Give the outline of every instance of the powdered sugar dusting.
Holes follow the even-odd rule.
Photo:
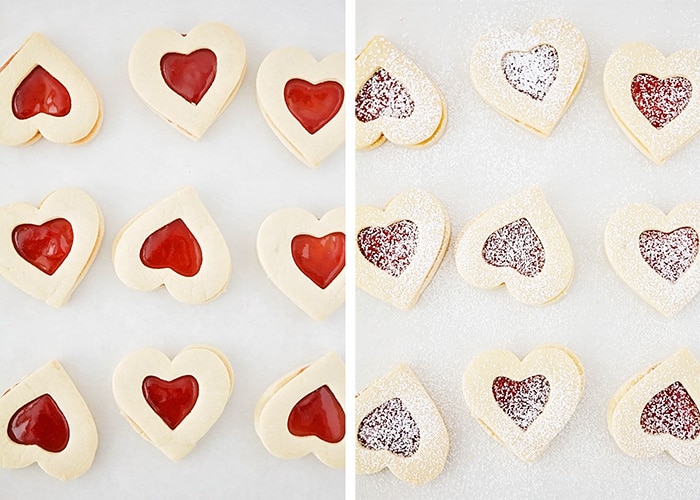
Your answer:
[[[362,419],[358,429],[357,439],[362,446],[371,450],[387,450],[396,455],[408,458],[412,456],[417,452],[420,445],[420,429],[410,413],[399,398],[392,398],[373,410]]]
[[[700,243],[697,232],[692,227],[682,227],[669,233],[665,233],[657,230],[645,230],[639,236],[639,249],[642,256],[649,266],[663,278],[674,283],[689,269],[697,257],[699,244]]]
[[[680,440],[692,440],[697,438],[700,433],[700,413],[694,401],[680,382],[677,381],[656,394],[645,406],[640,417],[640,424],[645,432],[649,434],[668,434]]]
[[[363,256],[374,265],[394,277],[400,276],[410,264],[416,252],[418,241],[418,226],[411,220],[402,220],[385,227],[369,227],[359,230],[357,238],[358,248]]]
[[[689,79],[679,76],[668,77],[662,80],[653,75],[642,73],[634,76],[631,83],[631,94],[636,106],[653,127],[660,129],[677,117],[687,106],[692,96],[692,85]]]
[[[381,116],[399,119],[409,118],[414,112],[415,104],[411,96],[403,84],[391,76],[388,71],[380,67],[362,86],[355,99],[355,113],[358,120],[365,123],[375,120]]]
[[[510,267],[516,270],[519,274],[529,277],[533,277],[540,273],[544,267],[545,261],[545,249],[540,239],[526,218],[521,218],[500,228],[491,234],[485,242],[482,251],[483,258],[488,264],[498,267]]]
[[[547,92],[555,80],[559,69],[559,58],[556,49],[548,44],[541,44],[534,47],[529,52],[511,51],[504,54],[501,63],[503,71],[508,82],[512,87],[538,101],[543,100]]]

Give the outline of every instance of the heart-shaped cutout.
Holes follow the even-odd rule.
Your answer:
[[[390,75],[388,71],[380,67],[362,86],[356,96],[355,103],[355,111],[356,117],[360,122],[365,123],[375,120],[382,116],[399,120],[408,118],[414,113],[415,103],[404,85]]]
[[[71,109],[71,98],[66,88],[41,66],[36,66],[19,85],[15,91],[12,100],[12,107],[15,117],[20,120],[24,120],[41,113],[57,117],[67,116]]]
[[[692,96],[692,85],[689,80],[681,76],[669,77],[662,80],[653,75],[642,73],[634,76],[631,83],[631,92],[633,101],[639,110],[654,128],[660,129],[680,115],[687,106]]]
[[[142,384],[143,395],[147,403],[169,428],[174,430],[190,413],[196,404],[199,394],[199,385],[196,379],[190,375],[184,375],[169,381],[163,380],[154,376],[145,377]]]
[[[70,435],[69,427],[65,417],[53,398],[48,394],[44,394],[25,404],[14,413],[9,422],[7,428],[8,435],[13,442],[23,445],[36,445],[48,452],[58,453],[64,450],[68,444]]]
[[[18,254],[25,260],[41,271],[50,276],[54,274],[68,256],[72,248],[74,237],[72,226],[66,219],[58,218],[46,222],[40,225],[28,224],[22,224],[14,228],[12,232],[12,239],[13,245]]]
[[[333,393],[327,385],[323,385],[300,399],[288,414],[287,428],[292,435],[300,437],[309,436],[315,436],[328,443],[338,443],[345,437],[345,412]]]
[[[284,89],[284,98],[289,111],[309,134],[314,134],[323,128],[328,122],[334,118],[342,106],[344,95],[344,90],[342,85],[334,81],[327,81],[314,84],[302,79],[294,78],[286,83]]]
[[[541,241],[526,218],[521,218],[498,229],[489,235],[484,244],[481,255],[488,264],[498,267],[509,267],[515,270],[520,274],[527,277],[534,277],[543,270],[545,262],[545,250]]]
[[[416,252],[419,237],[417,224],[409,220],[402,220],[385,227],[369,227],[361,229],[357,236],[357,243],[360,252],[370,263],[394,277],[399,277],[410,264]]]
[[[521,429],[526,430],[544,410],[550,396],[550,384],[544,375],[534,375],[520,381],[513,380],[507,377],[499,376],[495,378],[492,384],[492,391],[494,399],[503,412],[511,418]]]
[[[167,53],[161,58],[160,65],[162,76],[168,87],[188,102],[197,106],[212,85],[216,76],[217,68],[217,55],[209,49],[204,48],[196,50],[188,54],[172,53]]]
[[[668,233],[655,230],[647,230],[642,232],[639,237],[639,249],[643,258],[652,269],[665,279],[674,283],[690,268],[697,256],[700,242],[697,231],[690,227],[682,227]]]
[[[321,237],[304,234],[295,236],[291,242],[291,251],[294,262],[299,269],[303,273],[321,289],[327,288],[345,267],[345,235],[341,232],[334,232]]]
[[[361,446],[370,450],[386,450],[396,455],[407,458],[412,456],[418,451],[420,443],[420,430],[410,413],[403,404],[400,398],[392,398],[373,410],[362,419],[358,428],[357,439]]]
[[[538,101],[542,101],[556,79],[559,68],[559,57],[556,49],[548,44],[540,44],[526,52],[518,51],[507,52],[502,59],[502,68],[508,82],[512,87]]]
[[[202,250],[197,240],[182,219],[178,218],[155,231],[146,238],[140,250],[140,259],[145,266],[154,269],[170,269],[182,276],[189,277],[195,276],[199,271],[202,265]]]
[[[668,434],[680,440],[692,440],[700,436],[700,412],[697,406],[685,388],[679,381],[675,382],[656,394],[648,401],[643,410],[640,419],[640,424],[645,432],[651,434]]]

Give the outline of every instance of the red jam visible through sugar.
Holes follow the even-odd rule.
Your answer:
[[[290,112],[308,133],[313,135],[326,125],[339,111],[343,105],[344,90],[342,85],[334,81],[326,81],[314,84],[302,79],[291,79],[285,84],[284,93],[285,102]]]
[[[168,53],[161,58],[160,64],[162,77],[170,89],[192,104],[197,105],[202,99],[213,83],[217,73],[217,58],[214,52],[209,49],[204,48],[196,50],[190,54]]]
[[[15,117],[20,120],[28,119],[40,113],[58,117],[66,116],[71,111],[71,100],[70,95],[65,86],[55,78],[41,66],[36,66],[24,79],[14,92],[12,100],[12,110]]]
[[[294,261],[299,270],[321,289],[325,289],[338,276],[345,266],[345,235],[341,232],[336,232],[320,237],[316,237],[304,234],[295,236],[291,242],[291,252]]]
[[[72,226],[66,219],[58,218],[46,222],[40,225],[24,224],[15,227],[12,232],[12,241],[16,252],[26,261],[47,275],[53,275],[66,259],[71,250],[74,238]]]
[[[502,57],[501,64],[506,79],[511,86],[520,92],[525,94],[535,100],[542,101],[555,80],[559,69],[559,60],[557,51],[552,45],[542,44],[536,46],[527,52],[515,51],[508,52]]]
[[[689,79],[679,76],[668,77],[662,80],[653,75],[640,73],[633,78],[631,84],[631,93],[633,101],[638,109],[654,128],[661,129],[679,115],[687,106],[692,96],[692,85]]]
[[[676,381],[658,393],[648,401],[643,410],[640,419],[640,424],[644,432],[651,434],[668,434],[680,440],[692,440],[697,438],[700,433],[700,411],[687,391],[680,382]]]
[[[501,376],[495,378],[492,384],[493,397],[500,408],[507,415],[523,430],[527,430],[530,426],[543,411],[550,395],[550,383],[543,375],[534,375],[521,381],[517,381]]]
[[[404,119],[410,117],[415,109],[415,104],[411,96],[403,84],[394,78],[383,68],[379,68],[361,88],[356,97],[355,104],[355,111],[356,117],[360,122],[365,123],[375,120],[382,116],[397,119]]]
[[[338,443],[345,437],[345,414],[342,407],[331,390],[326,384],[305,396],[293,407],[288,417],[287,426],[288,430],[292,435],[300,437],[315,436],[328,443]]]
[[[412,456],[418,451],[420,444],[420,430],[415,420],[400,398],[392,398],[370,412],[361,420],[358,430],[357,439],[362,446],[370,450],[387,450],[396,455],[407,458]]]
[[[399,277],[410,264],[416,252],[418,243],[418,226],[410,220],[402,220],[385,227],[368,227],[360,230],[357,236],[357,241],[360,252],[370,263],[394,277]]]
[[[199,393],[199,386],[197,381],[192,375],[185,375],[170,381],[166,381],[154,376],[147,376],[142,382],[142,393],[147,403],[169,428],[173,430],[188,416],[196,404]]]
[[[168,268],[180,275],[187,277],[195,276],[200,270],[203,258],[200,245],[182,219],[177,219],[159,229],[146,238],[140,250],[140,260],[147,267],[154,269]]]
[[[533,277],[541,272],[545,264],[545,250],[541,241],[527,219],[521,218],[502,227],[490,234],[486,240],[482,249],[482,256],[487,263],[496,267],[510,267],[525,277]]]
[[[9,420],[7,431],[8,436],[13,442],[23,445],[36,445],[46,451],[56,453],[63,451],[68,444],[70,436],[68,423],[64,415],[53,398],[48,394],[44,394],[20,407]]]
[[[647,230],[642,232],[639,237],[639,249],[643,258],[651,268],[663,278],[674,284],[690,267],[697,257],[700,240],[696,230],[690,227],[682,227],[669,233],[653,230]]]

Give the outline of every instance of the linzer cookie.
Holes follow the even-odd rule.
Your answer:
[[[66,188],[55,191],[45,198],[38,207],[25,203],[16,203],[0,209],[0,275],[25,292],[55,307],[60,307],[66,303],[89,269],[101,245],[104,229],[102,213],[96,203],[86,192],[73,188]]]
[[[660,164],[691,140],[700,130],[700,50],[681,50],[666,57],[653,46],[643,43],[629,43],[618,48],[608,59],[603,76],[605,98],[612,115],[635,146],[653,162]]]
[[[277,211],[266,218],[259,229],[257,239],[257,254],[261,265],[272,282],[300,308],[310,316],[318,320],[324,319],[342,305],[345,299],[345,220],[345,210],[341,207],[329,212],[319,220],[312,214],[300,208],[288,208]]]
[[[43,137],[52,142],[70,144],[79,144],[91,140],[99,130],[102,120],[102,104],[98,93],[86,77],[71,60],[40,33],[33,33],[0,69],[0,144],[15,146],[30,144]]]
[[[584,38],[575,26],[563,19],[552,18],[538,21],[523,34],[511,31],[497,30],[484,35],[477,43],[472,53],[470,68],[472,81],[476,90],[485,101],[506,117],[525,128],[545,137],[549,135],[570,105],[581,86],[587,65],[588,52]]]
[[[345,367],[343,361],[335,352],[327,354],[310,364],[295,370],[286,375],[270,386],[260,399],[255,410],[255,430],[267,450],[274,456],[285,459],[295,459],[313,453],[322,463],[335,468],[343,468],[345,464]]]
[[[700,267],[697,260],[699,244],[700,218],[700,203],[690,202],[679,205],[667,215],[654,206],[643,204],[630,205],[618,211],[609,221],[605,231],[605,250],[610,264],[623,281],[648,303],[664,315],[671,316],[687,305],[700,290]]]
[[[257,73],[256,86],[258,104],[267,123],[281,141],[298,159],[311,168],[317,168],[323,160],[340,147],[344,140],[344,60],[344,53],[334,54],[318,61],[306,51],[296,48],[282,48],[272,52],[263,60]]]
[[[384,209],[371,206],[358,206],[356,216],[356,262],[357,286],[368,293],[401,309],[409,309],[414,305],[425,288],[429,284],[443,259],[450,241],[451,227],[448,215],[441,202],[431,194],[424,191],[412,189],[395,196]]]
[[[231,275],[231,261],[228,248],[222,234],[192,187],[185,187],[135,217],[119,232],[114,241],[112,256],[116,274],[122,282],[131,288],[142,291],[149,291],[164,286],[177,301],[193,304],[201,304],[212,300],[225,291]]]
[[[584,374],[579,359],[567,349],[557,346],[544,346],[533,350],[521,361],[511,352],[504,350],[494,350],[483,353],[471,361],[463,374],[463,387],[465,399],[472,414],[486,431],[524,461],[529,462],[539,457],[570,419],[582,395],[584,384]]]
[[[190,138],[198,140],[227,107],[236,94],[244,76],[247,64],[245,47],[239,35],[229,26],[219,23],[206,23],[197,26],[185,35],[173,30],[161,29],[150,32],[139,39],[132,49],[129,60],[129,78],[138,95],[161,117]]]
[[[415,63],[398,50],[380,35],[371,39],[356,59],[355,91],[356,149],[363,150],[380,146],[386,140],[402,146],[426,146],[433,143],[442,135],[447,119],[446,103],[438,89],[418,67]]]
[[[666,452],[682,464],[692,466],[700,466],[700,413],[696,402],[700,401],[700,366],[688,349],[681,349],[671,357],[626,381],[612,398],[608,408],[607,419],[608,428],[621,450],[633,457],[643,458],[656,456]]]
[[[541,191],[536,188],[528,188],[516,196],[501,203],[468,222],[457,239],[455,252],[458,272],[470,285],[481,288],[492,289],[505,285],[512,296],[522,302],[534,305],[544,305],[555,301],[565,293],[573,277],[573,257],[566,237],[554,214]]]
[[[70,480],[82,475],[90,469],[98,446],[98,434],[92,415],[81,395],[64,369],[56,360],[34,372],[4,393],[0,399],[0,468],[21,468],[36,463],[48,474],[63,480]]]
[[[355,401],[356,415],[355,430],[356,474],[372,474],[387,468],[401,480],[418,485],[428,482],[438,476],[443,470],[450,447],[448,433],[439,411],[421,383],[408,365],[401,364],[386,375],[375,380],[357,396]]]

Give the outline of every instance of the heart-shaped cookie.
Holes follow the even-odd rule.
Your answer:
[[[447,118],[446,105],[439,90],[416,65],[416,64],[381,36],[374,36],[356,58],[355,90],[356,148],[362,150],[379,146],[386,140],[402,146],[427,146],[438,140],[444,130]]]
[[[199,304],[213,300],[225,290],[231,276],[231,261],[229,251],[223,236],[192,187],[185,187],[136,216],[119,233],[115,239],[112,254],[115,270],[121,281],[131,288],[143,291],[148,291],[164,286],[174,298],[181,302]]]
[[[28,376],[3,394],[0,398],[0,441],[0,468],[22,468],[37,462],[46,473],[63,480],[70,480],[82,475],[91,467],[98,444],[98,434],[93,418],[85,402],[65,370],[57,361],[52,361]]]
[[[267,217],[260,227],[257,237],[257,254],[261,265],[272,282],[299,307],[310,316],[318,320],[324,319],[342,305],[345,299],[345,210],[341,207],[329,212],[319,220],[312,214],[300,208],[288,208],[277,211]]]
[[[237,93],[246,69],[246,56],[245,47],[239,35],[229,26],[219,23],[206,23],[197,26],[184,35],[176,31],[163,29],[152,31],[140,38],[133,47],[129,60],[129,77],[136,92],[154,111],[190,138],[198,140],[225,109]]]
[[[656,456],[666,451],[674,458],[685,465],[700,466],[700,411],[697,404],[700,400],[700,365],[687,349],[681,349],[671,357],[626,381],[612,398],[608,408],[607,419],[608,428],[619,447],[630,456],[642,458]]]
[[[190,452],[220,417],[232,393],[234,382],[234,376],[227,358],[217,350],[207,346],[196,345],[186,348],[171,361],[166,355],[155,349],[144,349],[130,353],[122,359],[115,369],[113,376],[113,394],[120,411],[135,430],[172,460],[179,460]]]
[[[425,287],[429,284],[443,259],[449,244],[451,227],[448,215],[441,202],[428,192],[412,189],[395,196],[383,210],[372,206],[358,206],[356,216],[356,260],[357,286],[368,293],[401,309],[409,309],[415,304]]]
[[[573,277],[573,257],[566,237],[554,214],[541,191],[536,188],[527,188],[518,195],[499,204],[467,223],[457,239],[455,253],[458,272],[472,286],[489,289],[505,285],[513,297],[526,304],[543,305],[555,301],[564,294]]]
[[[448,433],[439,411],[421,383],[408,365],[402,364],[384,376],[375,380],[357,396],[355,401],[356,415],[355,430],[356,470],[357,474],[373,474],[387,467],[399,479],[417,485],[430,481],[442,472],[450,446]]]
[[[506,446],[517,456],[528,463],[537,458],[567,423],[581,398],[584,386],[583,369],[577,357],[565,348],[557,346],[544,346],[533,350],[521,361],[511,352],[504,350],[494,350],[483,353],[471,361],[463,374],[463,388],[465,399],[473,417],[495,438]]]
[[[700,131],[700,99],[697,95],[700,90],[700,50],[681,50],[666,57],[653,46],[643,43],[629,43],[620,47],[611,55],[606,64],[603,77],[605,98],[612,115],[635,146],[650,159],[658,164],[664,163],[667,158],[686,144]]]
[[[66,303],[89,269],[101,245],[104,229],[102,213],[92,198],[86,192],[73,188],[66,188],[55,191],[45,198],[38,207],[25,203],[16,203],[0,209],[0,275],[25,292],[55,307],[59,307]]]
[[[623,281],[647,302],[663,314],[669,316],[675,314],[688,304],[700,290],[700,263],[697,259],[699,243],[700,219],[700,203],[690,202],[677,206],[667,215],[653,205],[633,204],[618,211],[609,221],[604,235],[605,249],[610,264]]]
[[[323,160],[340,147],[344,140],[344,53],[334,54],[318,61],[306,51],[296,48],[281,48],[272,52],[263,60],[257,73],[256,86],[258,103],[265,119],[279,139],[298,159],[311,168],[317,168]]]
[[[343,468],[345,464],[345,366],[338,354],[331,352],[308,365],[293,371],[283,377],[270,386],[261,397],[256,406],[254,423],[256,431],[266,449],[274,456],[286,459],[294,459],[313,453],[322,463],[335,468]]]
[[[544,137],[549,135],[570,105],[581,86],[587,65],[588,52],[584,38],[577,28],[564,19],[551,18],[538,21],[523,34],[502,30],[493,31],[483,36],[477,43],[472,53],[470,69],[473,84],[477,92],[486,102],[512,121]]]
[[[0,144],[11,145],[22,145],[29,144],[43,137],[52,142],[72,144],[84,143],[92,139],[99,130],[102,120],[102,105],[99,95],[90,82],[71,60],[40,33],[33,33],[0,69],[0,119]]]

